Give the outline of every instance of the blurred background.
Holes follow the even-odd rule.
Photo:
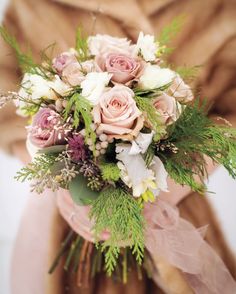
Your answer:
[[[21,166],[20,161],[0,151],[0,278],[0,293],[9,294],[9,274],[11,254],[20,220],[28,196],[29,186],[27,183],[19,183],[14,180],[14,176]],[[209,198],[218,217],[221,226],[231,247],[236,254],[236,232],[235,228],[236,218],[236,182],[230,178],[225,170],[221,167],[210,177],[208,185],[210,191],[216,192],[208,195]],[[0,21],[2,20],[2,16],[8,0],[0,0]]]

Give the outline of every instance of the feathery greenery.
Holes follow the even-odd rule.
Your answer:
[[[104,230],[108,230],[110,234],[110,238],[102,243],[102,249],[105,253],[105,265],[108,275],[111,275],[116,265],[120,250],[119,245],[128,246],[132,248],[132,252],[136,257],[137,262],[141,265],[144,249],[144,220],[142,215],[141,208],[133,197],[120,188],[110,187],[102,191],[99,196],[92,204],[90,217],[94,220],[94,229],[95,236],[98,240],[100,235]]]
[[[143,112],[146,117],[148,122],[152,127],[155,132],[155,140],[158,141],[162,136],[165,132],[165,128],[162,122],[161,121],[161,117],[160,115],[152,104],[152,100],[147,98],[141,97],[136,95],[134,98],[137,104],[137,107]]]
[[[53,165],[55,164],[55,160],[57,156],[54,154],[43,154],[35,157],[34,161],[30,163],[25,167],[24,167],[19,171],[18,171],[16,176],[14,178],[20,181],[23,182],[27,180],[32,180],[36,179],[42,175],[43,174],[47,175],[51,174],[51,170]]]
[[[162,141],[156,154],[162,159],[166,169],[172,179],[173,178],[179,184],[188,185],[195,191],[202,193],[206,190],[204,179],[207,175],[205,156],[209,157],[216,163],[222,164],[228,171],[230,175],[234,178],[236,177],[236,130],[225,125],[217,125],[206,116],[205,105],[200,105],[198,101],[193,104],[187,106],[178,120],[172,125],[168,127],[167,131],[168,135],[168,139]]]
[[[161,56],[163,54],[167,54],[171,53],[174,49],[167,46],[176,36],[181,30],[185,21],[185,17],[183,14],[176,17],[172,20],[170,24],[165,26],[160,33],[157,39],[160,47],[161,52]]]
[[[20,67],[23,72],[35,72],[37,68],[37,64],[33,60],[31,52],[25,53],[22,52],[20,46],[17,41],[15,37],[10,34],[5,27],[1,26],[0,27],[0,33],[5,42],[13,49],[14,49],[18,62]]]
[[[199,72],[199,70],[201,66],[194,66],[190,67],[186,66],[180,66],[182,67],[178,67],[174,69],[176,73],[178,73],[185,81],[189,81],[195,78],[196,78],[196,77]]]
[[[88,54],[89,56],[88,49],[87,38],[84,38],[82,35],[82,33],[81,28],[78,28],[76,34],[76,41],[75,48],[78,54],[78,59],[80,62],[84,61],[88,59]]]
[[[82,118],[85,128],[85,136],[86,140],[90,138],[93,142],[94,143],[96,139],[96,135],[94,131],[91,126],[92,124],[92,117],[91,113],[92,109],[92,106],[89,101],[85,98],[79,93],[74,93],[69,99],[63,114],[64,116],[65,121],[70,117],[73,112],[73,127],[78,128]]]
[[[0,27],[0,34],[5,42],[14,50],[19,66],[23,73],[27,73],[36,74],[48,79],[50,76],[49,71],[50,73],[50,67],[48,64],[46,65],[46,61],[51,60],[47,56],[47,60],[45,60],[46,56],[46,50],[42,52],[41,58],[42,56],[42,60],[45,64],[39,64],[34,61],[32,55],[32,53],[29,49],[27,53],[24,53],[21,49],[19,44],[14,36],[9,33],[5,27],[1,26]]]

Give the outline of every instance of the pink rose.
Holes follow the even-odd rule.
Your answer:
[[[123,54],[109,53],[111,54],[100,56],[99,55],[96,59],[98,64],[102,70],[112,74],[112,81],[125,84],[139,77],[143,68],[143,63],[142,63],[136,59],[133,58]]]
[[[120,38],[114,37],[107,35],[102,35],[98,34],[94,36],[90,36],[88,39],[88,45],[90,53],[95,56],[100,55],[112,53],[117,53],[130,55],[134,50],[134,46],[130,45],[130,41],[125,38]]]
[[[185,83],[179,75],[177,75],[174,79],[169,89],[171,94],[177,101],[185,103],[189,102],[194,99],[194,97],[190,87],[186,84]]]
[[[130,88],[121,85],[117,85],[103,94],[100,99],[98,105],[95,106],[93,110],[94,123],[98,125],[98,130],[106,134],[110,135],[110,137],[118,139],[131,140],[136,137],[143,126],[143,118],[140,111],[137,107],[135,102],[133,98],[134,94]]]
[[[43,108],[38,111],[38,113],[33,117],[33,121],[31,126],[29,130],[29,139],[32,144],[39,148],[42,148],[51,146],[56,144],[60,144],[64,142],[65,132],[65,131],[62,126],[63,125],[63,121],[61,119],[60,115],[53,110],[49,108]]]
[[[172,123],[177,120],[178,116],[177,104],[176,100],[172,97],[165,93],[162,93],[162,95],[156,98],[153,103],[154,106],[161,116],[165,124],[169,124]]]
[[[68,52],[65,52],[61,54],[60,55],[53,59],[52,64],[53,67],[59,75],[61,75],[64,68],[70,64],[70,63],[77,62],[76,56],[72,53]]]
[[[72,86],[76,86],[81,84],[81,83],[84,79],[85,78],[83,72],[82,74],[81,66],[78,62],[74,62],[69,64],[63,69],[62,74],[62,78],[64,81]]]

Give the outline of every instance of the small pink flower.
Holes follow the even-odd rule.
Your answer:
[[[176,75],[169,89],[171,94],[176,100],[180,102],[185,103],[192,101],[194,98],[193,94],[190,87],[186,84],[185,83],[179,75]]]
[[[43,108],[38,111],[38,113],[33,117],[33,121],[31,126],[29,130],[29,139],[32,144],[39,148],[49,147],[50,146],[58,144],[62,144],[64,142],[66,130],[63,127],[63,122],[59,114],[57,113],[53,110],[49,108]]]
[[[59,75],[61,75],[64,68],[70,64],[70,63],[77,62],[76,55],[70,52],[65,52],[61,54],[60,55],[53,59],[52,64],[53,67]]]
[[[100,56],[99,55],[96,59],[98,64],[102,70],[112,74],[112,81],[124,84],[129,82],[139,77],[143,68],[143,63],[137,59],[135,59],[126,55],[122,54],[110,53],[111,54]]]
[[[177,110],[177,104],[176,100],[172,97],[166,94],[167,93],[162,93],[162,95],[158,97],[154,100],[153,104],[156,109],[161,116],[163,120],[164,123],[167,124],[173,123],[177,119],[178,115],[177,116],[178,111]]]
[[[134,94],[130,88],[121,85],[117,85],[112,88],[103,94],[100,99],[98,105],[95,106],[93,110],[94,121],[97,125],[99,131],[103,132],[113,138],[128,140],[132,140],[134,136],[135,138],[143,126],[143,118],[140,111],[137,107],[135,102],[133,98]]]

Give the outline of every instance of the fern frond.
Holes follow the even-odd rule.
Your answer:
[[[144,114],[145,115],[148,122],[152,127],[155,132],[155,140],[159,140],[165,132],[165,127],[164,127],[162,122],[161,121],[161,117],[160,115],[152,104],[152,100],[147,98],[141,97],[136,95],[134,98],[136,102],[138,107]]]

